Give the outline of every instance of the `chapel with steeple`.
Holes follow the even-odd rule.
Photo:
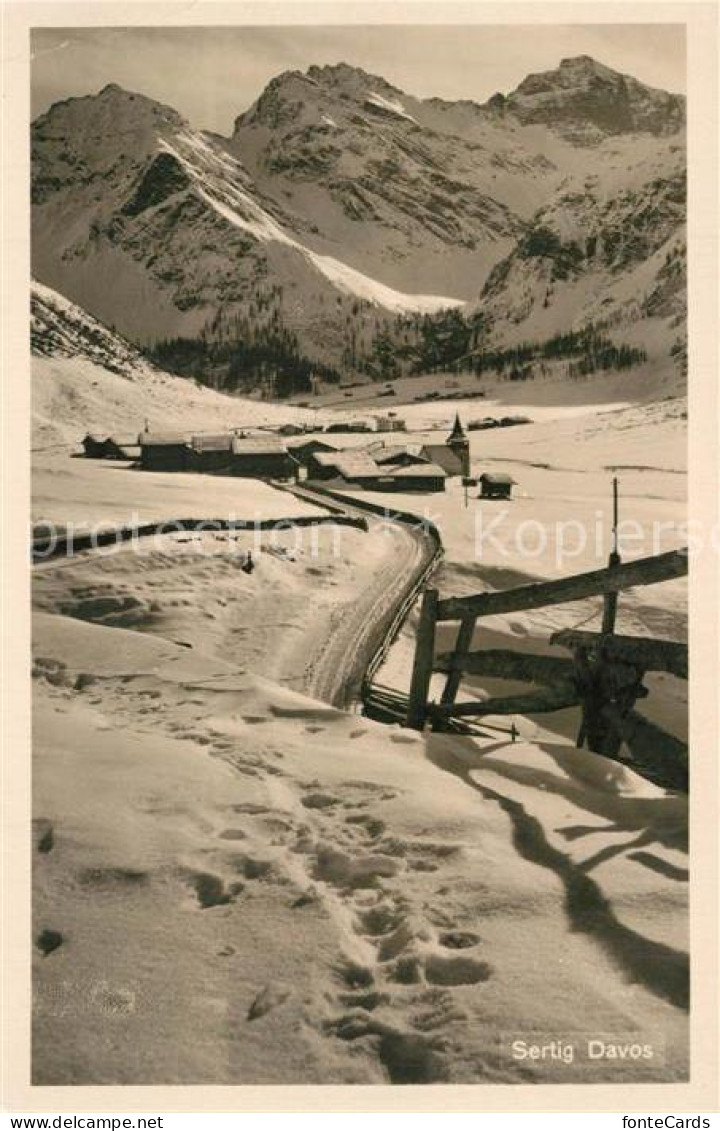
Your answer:
[[[420,455],[443,468],[447,476],[452,477],[457,476],[470,477],[470,450],[469,441],[457,413],[452,430],[444,444],[427,444],[422,447]]]
[[[459,459],[462,469],[460,473],[463,477],[470,477],[470,448],[469,441],[463,427],[458,414],[456,414],[454,425],[446,443]]]

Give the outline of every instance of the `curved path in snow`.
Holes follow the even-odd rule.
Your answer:
[[[351,610],[342,617],[329,638],[312,642],[304,672],[303,689],[308,695],[341,708],[347,707],[358,699],[366,670],[393,627],[399,612],[421,580],[438,552],[439,544],[427,530],[405,522],[399,517],[391,521],[377,514],[357,500],[346,501],[334,494],[331,498],[333,506],[339,504],[347,515],[367,518],[369,534],[393,540],[385,566],[371,574],[367,587],[360,592]],[[321,506],[328,504],[328,495],[303,486],[292,491],[301,498]]]

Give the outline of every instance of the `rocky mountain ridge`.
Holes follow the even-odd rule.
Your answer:
[[[680,96],[657,91],[583,56],[562,61],[555,71],[528,76],[511,94],[494,96],[484,104],[413,98],[378,77],[346,64],[286,72],[273,79],[252,106],[237,118],[230,139],[196,131],[172,109],[110,83],[99,94],[57,103],[33,124],[33,273],[144,348],[176,337],[198,342],[251,329],[254,342],[273,344],[269,354],[308,359],[339,369],[354,364],[397,319],[455,308],[482,317],[494,345],[525,335],[573,328],[605,300],[621,323],[626,281],[640,269],[650,305],[682,320],[682,270],[658,281],[658,253],[684,247],[684,102]],[[662,283],[664,302],[651,300]]]

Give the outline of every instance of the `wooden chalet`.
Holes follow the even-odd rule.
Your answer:
[[[106,442],[106,454],[105,458],[109,459],[138,461],[141,456],[141,451],[138,433],[129,435],[125,434],[109,436]]]
[[[311,459],[314,455],[321,453],[334,453],[337,449],[327,441],[316,438],[310,439],[298,439],[288,443],[287,449],[292,458],[299,464],[307,468]]]
[[[324,431],[327,433],[368,433],[374,431],[369,422],[364,420],[356,420],[354,421],[337,422],[327,425]]]
[[[420,454],[427,461],[440,466],[448,477],[462,476],[464,472],[463,462],[459,455],[445,444],[436,444],[432,443],[421,446]]]
[[[457,414],[451,431],[445,444],[439,444],[433,443],[424,445],[420,450],[420,455],[430,462],[438,464],[445,472],[447,476],[454,476],[470,477],[470,459],[469,442]]]
[[[140,442],[137,434],[107,436],[102,434],[94,433],[87,433],[82,442],[86,458],[102,459],[135,460],[140,459]]]
[[[509,474],[501,472],[494,472],[492,473],[483,473],[478,480],[481,489],[479,497],[493,499],[510,499],[513,485],[517,482]]]
[[[192,458],[193,469],[199,472],[232,474],[232,454],[233,436],[228,433],[223,434],[206,434],[194,435],[191,440]]]
[[[394,432],[405,432],[407,428],[405,420],[398,417],[392,412],[386,416],[380,416],[376,417],[376,430],[381,433]]]
[[[445,490],[446,472],[440,465],[425,461],[416,464],[394,467],[390,473],[391,485],[381,488],[401,492],[439,492]]]
[[[159,432],[155,433],[145,432],[140,435],[141,465],[144,470],[161,471],[185,471],[193,469],[193,454],[189,440],[185,434],[178,432]]]
[[[288,479],[293,477],[295,464],[285,446],[277,436],[234,437],[232,441],[230,475],[262,479]]]
[[[395,445],[373,444],[364,449],[369,453],[376,463],[382,467],[390,466],[395,467],[403,467],[427,464],[428,460],[420,454],[414,453],[405,446],[401,445]]]

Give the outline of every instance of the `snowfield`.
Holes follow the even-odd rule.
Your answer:
[[[559,1033],[582,1044],[588,1034],[654,1042],[650,1061],[579,1060],[569,1069],[572,1081],[631,1082],[686,1079],[685,800],[667,796],[615,765],[550,740],[515,744],[414,735],[334,710],[268,683],[220,658],[141,633],[41,613],[36,616],[35,936],[52,949],[36,958],[35,1084],[479,1083],[567,1082],[569,1067],[558,1061],[516,1061],[507,1050],[506,1035]]]
[[[353,676],[343,666],[414,561],[406,536],[328,525],[305,531],[171,534],[131,547],[44,564],[34,570],[34,1084],[213,1084],[633,1083],[688,1080],[687,799],[649,784],[630,768],[575,748],[576,712],[518,720],[519,742],[491,726],[479,737],[410,732],[320,702]],[[472,435],[473,471],[502,468],[518,480],[511,504],[468,502],[454,481],[443,495],[376,498],[419,513],[426,504],[443,532],[447,559],[434,581],[447,594],[580,571],[605,559],[593,546],[558,566],[552,546],[525,563],[513,548],[522,519],[584,519],[597,508],[606,514],[613,468],[620,477],[622,514],[649,529],[656,517],[682,519],[685,507],[683,406],[676,400],[639,403],[591,385],[560,409],[553,395],[526,409],[534,424]],[[309,410],[225,398],[157,373],[133,379],[78,356],[34,358],[35,517],[66,523],[122,522],[135,509],[143,518],[308,515],[320,509],[265,484],[215,477],[151,474],[70,455],[86,427],[124,431],[147,413],[153,426],[204,428],[308,418]],[[548,650],[553,628],[598,617],[597,601],[482,622],[476,644]],[[686,620],[684,582],[621,596],[619,628],[683,640]],[[437,439],[458,406],[453,402],[404,406],[414,440]],[[668,676],[654,687],[655,716],[682,735],[686,722],[686,688]],[[411,617],[377,679],[407,691],[413,647]],[[512,1042],[543,1042],[549,1034],[574,1044],[575,1060],[519,1058]],[[475,515],[502,509],[497,549],[477,561]],[[587,1056],[588,1039],[620,1046],[650,1045],[650,1056]],[[461,695],[493,693],[499,681],[474,680]],[[256,565],[251,574],[239,568],[250,550]]]

